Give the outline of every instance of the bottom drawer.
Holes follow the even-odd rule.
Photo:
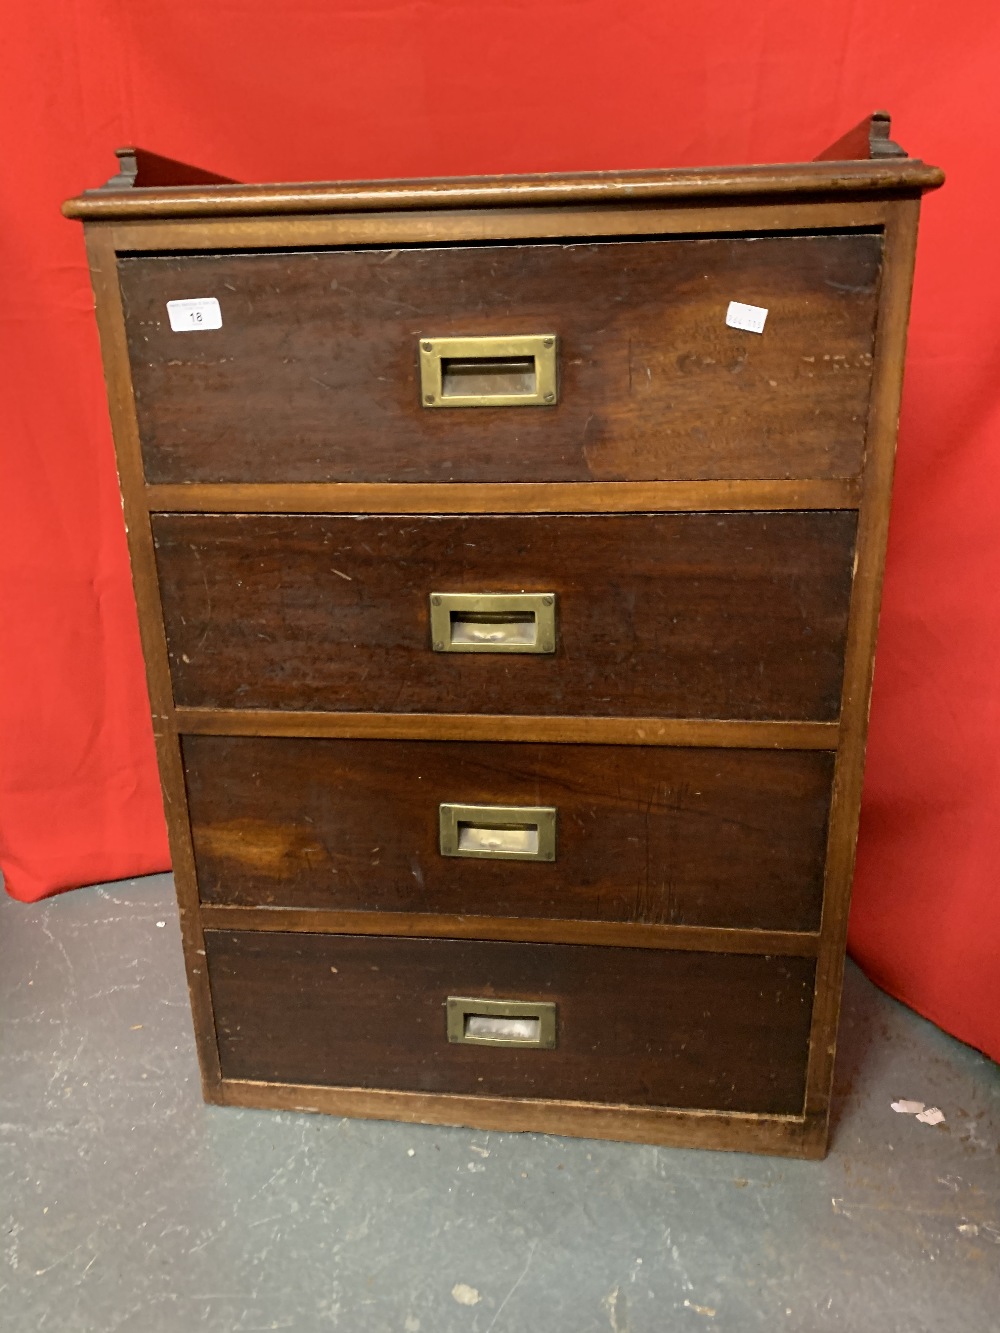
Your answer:
[[[205,938],[222,1071],[224,1078],[307,1084],[795,1115],[802,1114],[815,965],[813,959],[585,946],[367,937],[277,932],[207,932]],[[516,1001],[555,1006],[554,1046],[459,1044],[449,1040],[448,997]]]

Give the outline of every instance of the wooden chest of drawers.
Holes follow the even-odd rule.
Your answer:
[[[877,115],[814,163],[767,168],[336,185],[240,186],[128,149],[117,178],[65,206],[85,222],[166,803],[205,1096],[215,1102],[817,1156],[824,1150],[919,197],[943,177],[895,148]]]

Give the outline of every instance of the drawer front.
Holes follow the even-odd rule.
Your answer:
[[[610,746],[186,736],[182,744],[200,894],[209,903],[400,912],[594,920],[796,930],[818,930],[833,755],[814,752],[710,750]],[[500,853],[470,856],[441,854],[440,809],[451,804],[488,808],[515,832],[538,825],[537,808],[555,811],[555,857],[504,859],[502,836],[492,838]],[[462,826],[475,831],[485,820],[472,814]]]
[[[811,959],[547,945],[251,932],[208,932],[205,939],[223,1077],[312,1084],[801,1115],[815,966]],[[448,997],[555,1005],[555,1045],[550,1049],[458,1044],[447,1040]]]
[[[151,482],[412,482],[847,477],[861,470],[882,240],[871,233],[838,235],[455,247],[122,258],[119,267],[146,475]],[[424,402],[418,345],[432,338],[504,337],[552,334],[556,339],[557,402],[534,407],[491,406],[469,411],[440,410]],[[222,326],[174,332],[168,319],[167,301],[216,297]],[[730,301],[767,308],[762,335],[726,326]],[[501,375],[500,388],[524,388]]]
[[[432,713],[553,714],[831,720],[838,715],[855,534],[855,514],[840,512],[562,516],[390,517],[154,515],[152,520],[176,701],[183,706]],[[555,630],[552,653],[434,652],[430,625],[431,593],[527,593],[554,595]]]

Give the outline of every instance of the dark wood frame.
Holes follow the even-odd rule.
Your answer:
[[[303,186],[206,185],[213,178],[134,150],[123,150],[124,175],[66,204],[66,215],[84,220],[116,447],[205,1097],[209,1102],[520,1130],[818,1157],[826,1152],[834,1056],[920,196],[943,182],[942,172],[902,155],[888,139],[888,117],[878,112],[821,157],[844,153],[872,159],[715,170]],[[882,229],[884,258],[864,474],[839,480],[451,485],[146,485],[143,473],[116,265],[116,255],[145,251],[473,241],[491,239],[829,230]],[[841,712],[835,723],[244,712],[174,708],[149,516],[160,511],[219,512],[547,513],[857,508],[859,531]],[[467,738],[658,745],[767,746],[837,751],[823,915],[819,933],[388,914],[199,905],[179,740],[183,733],[264,735]],[[205,957],[204,929],[267,930],[485,938],[815,956],[817,975],[805,1100],[801,1116],[773,1116],[257,1083],[221,1077]]]

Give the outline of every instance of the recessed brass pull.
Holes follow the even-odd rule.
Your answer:
[[[430,597],[431,638],[434,652],[455,652],[553,653],[556,646],[555,593],[496,594],[432,593]]]
[[[475,407],[551,406],[558,401],[557,357],[558,341],[556,334],[518,336],[446,337],[422,337],[419,342],[421,401],[426,408]]]
[[[450,1043],[552,1049],[556,1046],[556,1005],[552,1002],[531,1002],[448,996],[447,1001],[447,1036]]]
[[[556,857],[556,825],[557,811],[555,807],[534,807],[471,805],[448,802],[439,806],[439,834],[441,854],[445,856],[514,860],[554,861]]]

